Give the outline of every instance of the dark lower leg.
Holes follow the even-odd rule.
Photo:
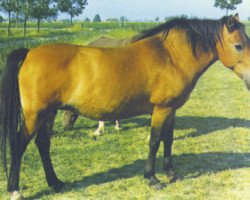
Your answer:
[[[54,171],[50,156],[50,137],[52,133],[52,130],[53,126],[52,119],[54,122],[54,116],[50,118],[50,120],[42,124],[42,125],[38,130],[37,137],[35,141],[39,151],[43,165],[46,177],[47,182],[50,187],[51,187],[56,191],[58,191],[63,187],[64,183],[59,180],[56,175]]]
[[[175,112],[171,114],[171,115],[164,125],[162,131],[162,140],[164,144],[164,156],[163,165],[163,169],[166,173],[168,175],[172,176],[174,175],[174,171],[173,167],[171,154],[173,139],[173,132],[174,124]]]
[[[166,186],[165,185],[165,184],[160,183],[160,182],[155,175],[155,169],[156,155],[159,148],[160,142],[160,138],[155,136],[157,136],[158,135],[154,133],[154,130],[152,130],[151,136],[149,144],[150,149],[149,152],[148,157],[145,163],[145,166],[144,177],[150,180],[149,184],[150,186],[156,189],[161,189]]]
[[[17,133],[18,135],[16,139],[17,140],[12,140],[10,145],[11,153],[10,173],[9,173],[7,190],[10,192],[19,190],[19,179],[21,163],[21,160],[24,153],[28,144],[32,138],[32,136],[28,135],[25,128],[21,128],[21,130]]]
[[[152,129],[151,132],[150,140],[149,145],[149,152],[148,157],[145,163],[145,166],[144,177],[150,179],[151,177],[155,177],[155,167],[156,155],[159,148],[160,142],[159,134],[154,133],[157,131],[154,129]]]
[[[171,148],[171,144],[164,144],[164,156],[163,165],[163,169],[166,173],[169,176],[173,176],[175,172],[174,171],[173,165],[172,163]]]
[[[144,177],[150,179],[150,185],[154,187],[156,189],[162,189],[165,185],[166,184],[161,184],[159,180],[156,178],[155,173],[155,167],[156,155],[159,148],[161,136],[161,131],[163,126],[165,122],[168,118],[171,113],[172,108],[167,107],[155,106],[153,112],[151,124],[151,135],[149,145],[149,152],[145,167]]]

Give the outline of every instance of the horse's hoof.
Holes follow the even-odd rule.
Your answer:
[[[165,172],[167,176],[167,177],[171,178],[176,176],[175,170],[173,168],[169,168],[169,169],[165,171]]]
[[[10,200],[22,200],[23,198],[22,194],[18,191],[15,191],[11,193]]]
[[[166,187],[166,183],[161,183],[160,181],[154,184],[151,183],[149,184],[152,189],[157,190],[161,190]]]
[[[74,126],[69,126],[67,125],[63,127],[64,131],[68,131],[72,129],[73,127]]]
[[[104,131],[96,130],[93,134],[93,136],[99,136],[104,134]]]
[[[53,190],[56,192],[60,192],[63,188],[65,185],[65,183],[61,181],[58,181],[58,183],[52,186]]]
[[[160,190],[166,187],[166,184],[165,183],[161,183],[156,177],[153,177],[150,179],[149,186],[155,190]]]
[[[122,128],[118,126],[115,126],[115,130],[120,131],[122,130]]]
[[[177,175],[175,175],[170,178],[170,183],[173,183],[177,181],[178,179]]]

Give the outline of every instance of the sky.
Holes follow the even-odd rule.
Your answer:
[[[91,19],[97,14],[99,14],[102,20],[106,20],[108,18],[119,18],[123,16],[130,20],[153,20],[158,16],[162,21],[166,17],[179,15],[184,14],[190,17],[209,18],[214,18],[218,19],[226,14],[226,11],[219,8],[214,8],[214,0],[88,0],[88,4],[85,9],[82,15],[81,15],[76,19],[84,19],[87,17]],[[247,19],[250,15],[250,0],[243,0],[243,3],[238,5],[236,10],[230,11],[229,14],[239,13],[241,19]],[[67,18],[67,15],[64,14],[60,16],[63,18]]]

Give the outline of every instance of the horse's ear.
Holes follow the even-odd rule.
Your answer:
[[[226,25],[228,29],[229,32],[232,32],[234,29],[235,23],[236,21],[233,15],[230,15],[227,20]]]
[[[234,16],[234,19],[238,22],[240,22],[240,18],[238,13],[237,12]]]

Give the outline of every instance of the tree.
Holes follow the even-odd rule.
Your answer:
[[[156,17],[155,20],[155,22],[159,22],[160,21],[159,17]]]
[[[17,2],[19,1],[15,0],[1,0],[0,3],[0,9],[4,12],[8,14],[8,29],[7,27],[8,37],[10,34],[10,29],[11,17],[11,13],[15,11],[17,7]]]
[[[214,6],[217,7],[221,8],[222,9],[226,9],[226,15],[228,15],[228,11],[230,10],[234,10],[236,9],[236,5],[237,5],[243,2],[241,1],[243,0],[215,0]]]
[[[71,26],[73,26],[73,17],[78,16],[83,13],[83,9],[84,10],[86,5],[88,5],[87,0],[57,0],[59,12],[60,11],[64,13],[68,13],[70,15],[71,19]]]
[[[20,13],[21,13],[20,2],[19,0],[16,1],[16,6],[14,10],[15,16],[16,30],[18,26],[19,17]]]
[[[120,22],[124,23],[127,22],[128,22],[128,20],[125,16],[121,16],[120,18]]]
[[[32,8],[33,4],[34,6],[34,1],[32,0],[19,0],[19,5],[20,11],[23,16],[24,23],[23,28],[23,35],[26,36],[27,22],[27,21],[30,16],[30,15]]]
[[[121,16],[120,19],[119,23],[120,21],[119,26],[121,28],[125,27],[126,22],[128,22],[128,20],[125,16]]]
[[[101,22],[101,18],[99,14],[96,14],[93,20],[93,22]]]
[[[40,30],[40,26],[41,22],[43,19],[47,19],[56,18],[57,14],[57,10],[55,6],[54,4],[53,6],[53,0],[35,0],[33,5],[32,3],[32,5],[30,13],[31,17],[35,18],[37,21],[37,31],[39,35]]]
[[[1,15],[0,17],[0,22],[1,24],[4,20],[4,19]]]
[[[84,21],[87,22],[91,22],[91,21],[87,16]]]

